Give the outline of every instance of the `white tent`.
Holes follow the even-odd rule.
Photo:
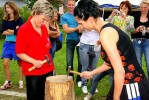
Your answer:
[[[109,4],[120,6],[118,5],[123,1],[125,0],[93,0],[99,3],[99,5],[108,4]],[[136,5],[140,5],[141,0],[128,0],[132,3],[130,4]],[[78,0],[78,1],[79,1],[80,0]]]
[[[125,1],[123,0],[93,0],[96,1],[99,5],[110,4],[115,6],[119,6],[122,1]],[[129,0],[132,5],[134,5],[139,6],[141,1],[142,0]],[[105,10],[106,7],[103,7],[102,11],[103,13],[102,14],[102,18],[105,19],[107,18],[108,14],[104,12],[106,12],[106,8]],[[77,4],[79,2],[76,2],[76,6]],[[112,13],[108,11],[109,14]],[[110,8],[109,6],[108,8]],[[80,0],[78,0],[78,1],[79,1]]]
[[[108,4],[119,5],[121,1],[124,1],[122,0],[111,0],[113,1],[109,0],[93,0],[99,3],[100,5],[104,4]],[[136,5],[140,5],[141,0],[128,0],[132,3],[130,4]]]

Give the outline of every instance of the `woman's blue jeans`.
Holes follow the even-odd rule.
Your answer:
[[[108,75],[109,75],[110,85],[114,84],[113,83],[114,75],[114,73],[112,69],[107,71],[106,71],[96,75],[93,77],[92,82],[90,93],[92,95],[96,94],[95,93],[96,87],[97,89],[98,84],[102,78],[103,78]]]
[[[142,38],[138,39],[140,38],[135,38],[134,40],[133,38],[133,43],[137,58],[137,59],[141,67],[142,65],[142,55],[144,54],[146,64],[147,68],[148,79],[149,77],[149,39]]]
[[[90,67],[92,71],[93,70],[96,68],[99,58],[100,49],[99,51],[95,51],[95,57],[89,57],[89,52],[94,52],[94,45],[90,45],[82,43],[80,43],[80,45],[79,52],[82,65],[82,72],[87,70],[89,66]],[[82,79],[82,86],[86,86],[87,84],[87,79],[83,78]]]
[[[54,59],[54,57],[56,50],[56,41],[52,41],[54,42],[51,42],[52,48],[51,47],[50,52],[52,59]]]
[[[77,58],[78,62],[78,72],[81,72],[82,67],[79,54],[79,48],[80,47],[76,46],[79,42],[80,41],[68,40],[67,39],[66,46],[66,59],[67,63],[66,72],[68,70],[68,66],[71,66],[71,70],[75,69],[73,67],[73,62],[75,50],[76,47],[77,56],[78,60]],[[77,75],[76,82],[81,81],[81,79],[80,75]],[[73,74],[72,73],[68,74],[70,75],[74,78]]]

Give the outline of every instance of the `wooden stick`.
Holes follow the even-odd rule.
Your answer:
[[[70,70],[70,74],[71,73],[79,75],[82,73]]]

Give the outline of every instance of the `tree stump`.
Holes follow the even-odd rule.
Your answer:
[[[46,78],[45,89],[45,100],[75,100],[74,85],[72,76],[60,75],[56,75],[58,76],[51,76]]]

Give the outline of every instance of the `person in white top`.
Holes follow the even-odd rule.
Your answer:
[[[100,54],[99,56],[100,49],[100,45],[98,43],[99,37],[99,33],[98,33],[94,30],[89,31],[85,29],[84,29],[80,38],[80,44],[79,53],[82,65],[82,72],[88,70],[92,70],[96,68],[98,61]],[[87,86],[87,80],[84,78],[82,78],[82,92],[84,93],[88,93]]]

